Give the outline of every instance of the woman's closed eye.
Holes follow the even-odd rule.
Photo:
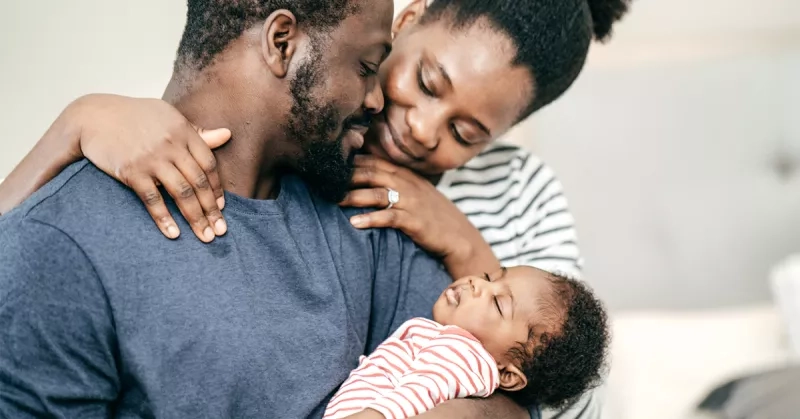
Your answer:
[[[431,97],[435,96],[435,95],[431,87],[429,87],[430,82],[427,77],[423,74],[423,63],[421,60],[418,65],[417,72],[417,79],[418,85],[421,91],[426,95]]]
[[[450,126],[450,130],[453,137],[458,143],[464,146],[469,146],[474,145],[467,141],[466,141],[459,131],[456,125],[456,124],[451,123]]]

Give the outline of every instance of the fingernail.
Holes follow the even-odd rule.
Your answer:
[[[212,227],[206,227],[206,228],[203,232],[204,239],[209,242],[213,240],[215,237],[214,231],[210,228]]]
[[[358,227],[364,224],[364,219],[361,217],[356,216],[351,218],[351,224],[356,227]]]
[[[220,236],[225,234],[227,230],[227,225],[224,219],[220,219],[218,220],[217,220],[214,226],[215,228],[215,232],[217,236]]]
[[[170,239],[174,239],[178,237],[180,233],[177,227],[173,225],[171,225],[167,227],[167,234]]]
[[[224,196],[220,197],[219,197],[216,202],[219,209],[221,210],[224,208],[225,204],[225,200]]]

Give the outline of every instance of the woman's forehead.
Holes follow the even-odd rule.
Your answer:
[[[452,100],[466,112],[485,122],[493,132],[507,129],[515,123],[519,114],[531,102],[533,87],[532,76],[527,68],[512,64],[517,50],[510,39],[487,23],[479,20],[473,24],[455,28],[448,24],[435,22],[416,28],[415,33],[404,39],[407,48],[419,48],[421,56],[432,61],[446,72],[453,85]]]

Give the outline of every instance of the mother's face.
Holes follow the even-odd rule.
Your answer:
[[[512,65],[514,46],[506,36],[497,32],[485,21],[478,20],[476,24],[457,29],[451,29],[446,21],[429,22],[424,25],[417,25],[416,20],[424,8],[424,1],[415,1],[398,16],[395,23],[396,34],[392,52],[379,70],[385,97],[384,113],[376,116],[367,137],[366,149],[372,153],[425,175],[436,175],[460,166],[476,155],[493,140],[511,128],[532,97],[532,78],[528,69]]]

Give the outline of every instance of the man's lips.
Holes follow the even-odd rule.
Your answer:
[[[344,138],[347,140],[347,144],[354,150],[361,149],[365,143],[364,137],[369,127],[360,124],[358,125],[352,125],[348,126],[345,132]]]
[[[356,132],[363,136],[364,135],[365,135],[369,128],[369,124],[353,124],[348,126],[348,129]]]

